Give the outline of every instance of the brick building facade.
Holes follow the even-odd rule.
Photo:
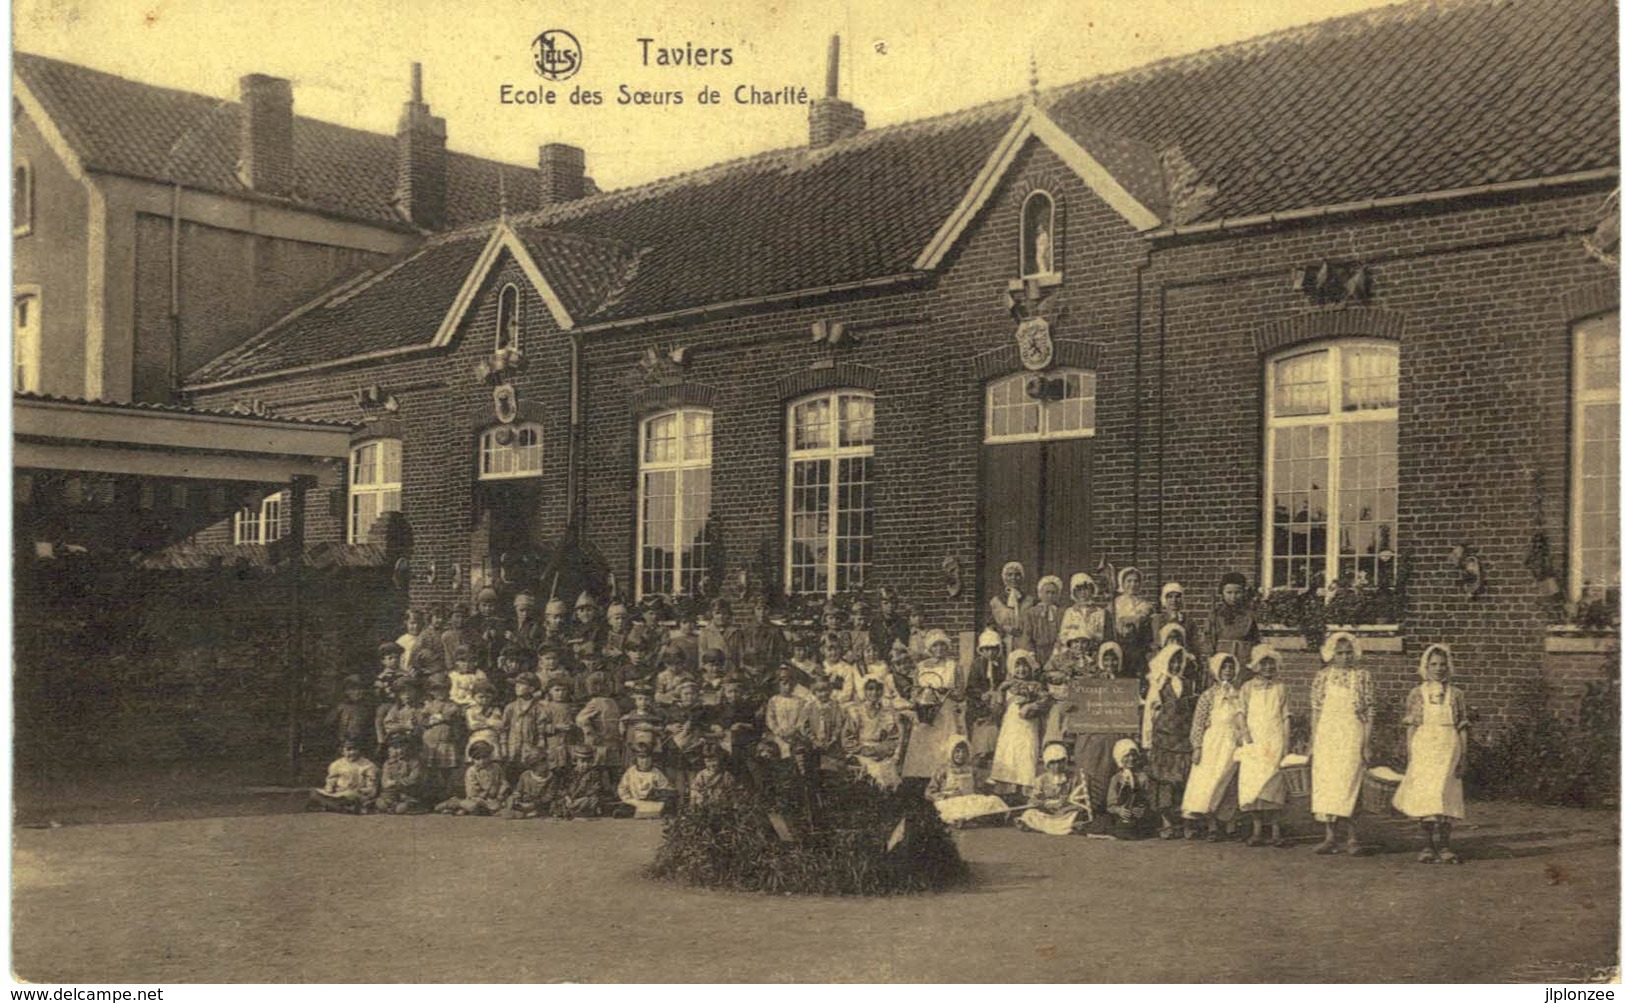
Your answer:
[[[256,401],[280,415],[354,422],[356,445],[400,450],[396,481],[373,467],[310,514],[309,538],[359,537],[389,491],[412,530],[411,601],[428,606],[466,603],[482,580],[547,590],[538,571],[572,522],[625,593],[691,591],[701,576],[725,594],[759,586],[781,594],[895,586],[936,625],[962,632],[980,627],[1001,563],[1019,557],[1036,576],[1135,564],[1152,584],[1180,580],[1200,617],[1228,569],[1282,592],[1315,587],[1325,575],[1386,589],[1390,604],[1360,619],[1384,707],[1399,705],[1426,644],[1448,641],[1485,725],[1492,733],[1609,670],[1618,629],[1575,630],[1577,600],[1617,601],[1617,364],[1618,271],[1608,231],[1617,198],[1617,53],[1610,5],[1578,1],[1541,7],[1493,3],[1414,5],[1348,18],[936,120],[878,129],[454,231],[272,325],[191,375],[189,399],[212,408]],[[1611,510],[1616,526],[1580,545],[1576,527]],[[1300,691],[1317,658],[1290,653],[1288,678]],[[1378,92],[1357,109],[1333,98],[1361,85]],[[1297,629],[1273,640],[1302,651]]]

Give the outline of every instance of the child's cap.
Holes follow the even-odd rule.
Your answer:
[[[538,679],[534,674],[527,672],[522,672],[515,674],[512,678],[512,683],[516,688],[522,686],[534,689],[538,684]]]
[[[586,676],[586,687],[589,695],[595,697],[607,696],[611,688],[609,675],[602,671],[593,671]]]
[[[661,651],[659,661],[662,666],[686,667],[688,663],[687,655],[680,647],[668,646]]]
[[[1058,742],[1050,742],[1043,748],[1042,761],[1046,766],[1055,762],[1063,762],[1067,760],[1068,754],[1065,744]]]
[[[459,645],[454,649],[453,656],[454,662],[463,662],[472,660],[472,652],[469,646],[465,645]]]
[[[998,648],[1002,646],[1002,639],[999,633],[991,627],[985,629],[978,637],[977,646],[979,650],[994,649]]]
[[[404,653],[402,646],[394,641],[384,641],[378,645],[378,652],[379,656],[400,655]]]
[[[356,674],[351,674],[344,677],[343,682],[344,688],[362,688],[365,684],[361,676]]]
[[[634,757],[649,755],[653,756],[653,744],[648,740],[646,736],[641,736],[634,740],[631,746],[631,751]]]
[[[701,652],[699,661],[703,664],[718,664],[725,663],[726,659],[725,653],[721,649],[710,648]]]
[[[1119,739],[1114,745],[1112,754],[1114,763],[1120,767],[1124,767],[1127,756],[1140,752],[1139,747],[1133,739]]]
[[[347,750],[350,749],[361,749],[361,742],[356,738],[352,736],[346,736],[341,743],[341,749]]]
[[[479,739],[470,743],[468,747],[468,754],[472,757],[477,757],[489,756],[494,753],[494,748],[491,742],[483,739]]]

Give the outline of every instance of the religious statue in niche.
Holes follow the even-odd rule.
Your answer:
[[[1044,191],[1034,191],[1027,196],[1022,210],[1022,239],[1021,258],[1023,278],[1055,275],[1055,212],[1053,199]]]

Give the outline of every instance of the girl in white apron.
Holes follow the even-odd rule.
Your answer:
[[[1035,784],[1039,776],[1038,763],[1042,729],[1049,704],[1049,697],[1040,683],[1032,678],[1036,671],[1035,657],[1023,648],[1010,653],[1008,664],[1010,676],[1000,688],[1003,709],[991,773],[991,781],[1025,789]]]
[[[1236,773],[1235,755],[1245,726],[1242,701],[1235,682],[1240,666],[1232,654],[1218,653],[1209,658],[1209,669],[1215,684],[1203,692],[1197,704],[1191,731],[1192,767],[1186,785],[1181,808],[1188,823],[1187,834],[1216,811]],[[1209,825],[1207,839],[1216,841],[1222,838],[1222,828],[1215,822]]]
[[[1316,675],[1312,688],[1311,810],[1325,826],[1325,838],[1314,849],[1317,854],[1336,853],[1337,823],[1344,822],[1347,829],[1347,853],[1357,855],[1362,851],[1352,819],[1366,768],[1366,747],[1369,740],[1374,689],[1369,673],[1356,665],[1359,653],[1357,638],[1346,632],[1335,632],[1324,641],[1321,652],[1325,666]]]
[[[1466,817],[1461,774],[1466,743],[1467,718],[1464,691],[1448,682],[1452,674],[1451,653],[1447,646],[1434,643],[1423,652],[1418,671],[1423,681],[1409,693],[1403,724],[1408,727],[1408,769],[1394,797],[1394,808],[1421,823],[1429,843],[1417,858],[1420,863],[1460,863],[1459,857],[1448,847],[1452,821]]]
[[[1252,832],[1246,845],[1258,846],[1263,844],[1262,827],[1269,824],[1271,846],[1284,846],[1278,815],[1286,803],[1285,781],[1280,772],[1280,763],[1287,750],[1290,732],[1290,710],[1286,687],[1277,679],[1280,657],[1272,647],[1260,644],[1251,650],[1251,666],[1254,676],[1240,687],[1244,726],[1244,744],[1239,754],[1238,799],[1240,809],[1252,816]]]

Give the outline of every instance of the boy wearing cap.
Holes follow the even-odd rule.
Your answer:
[[[469,764],[465,772],[463,797],[450,797],[435,807],[436,812],[460,815],[486,815],[502,810],[508,791],[501,766],[494,758],[495,746],[483,737],[470,742],[468,749]]]
[[[473,663],[479,668],[488,672],[494,669],[494,660],[498,650],[505,641],[510,625],[506,623],[498,613],[498,594],[494,588],[488,585],[480,589],[476,597],[476,613],[469,620],[466,626]]]
[[[377,728],[375,737],[379,750],[386,750],[389,739],[395,735],[406,735],[415,742],[422,728],[422,687],[417,679],[402,676],[397,678],[393,687],[396,699],[382,708],[382,713],[376,718]]]
[[[663,642],[663,648],[676,648],[686,656],[690,667],[697,671],[700,649],[698,637],[698,610],[696,601],[691,598],[686,598],[677,604],[675,615],[675,625]]]
[[[543,749],[540,722],[541,716],[540,703],[536,698],[536,679],[530,673],[520,672],[513,677],[512,682],[516,696],[503,710],[501,727],[502,745],[510,773],[517,774],[524,764]]]
[[[406,814],[420,810],[423,778],[423,768],[415,752],[416,742],[412,736],[402,733],[390,735],[387,756],[380,774],[380,791],[374,806],[379,813]]]
[[[665,602],[658,596],[645,596],[637,608],[638,621],[629,628],[625,646],[643,649],[651,661],[663,645],[668,633],[663,623],[669,617]]]
[[[575,708],[570,698],[571,690],[571,681],[564,673],[556,673],[548,679],[546,699],[538,706],[538,733],[542,747],[546,750],[549,768],[554,768],[564,765],[568,757],[568,737],[574,725]]]
[[[513,601],[514,611],[514,621],[511,629],[507,631],[507,640],[534,651],[541,644],[544,637],[544,631],[536,610],[536,597],[527,590],[515,596]]]
[[[662,667],[655,680],[655,698],[658,704],[669,705],[676,703],[676,692],[678,687],[685,682],[693,682],[698,686],[689,660],[686,654],[680,650],[669,647],[663,651],[660,660]]]
[[[635,681],[626,688],[633,705],[619,720],[623,753],[629,756],[631,747],[640,741],[647,742],[658,752],[664,741],[665,717],[656,704],[652,685],[646,681]]]
[[[607,626],[600,620],[598,603],[590,593],[583,591],[578,597],[575,606],[575,624],[569,635],[569,644],[579,658],[591,654],[599,654],[603,652],[608,636]]]
[[[425,776],[425,785],[433,801],[455,794],[460,783],[462,762],[460,728],[464,718],[463,709],[449,698],[449,680],[443,673],[429,677],[425,687],[428,695],[422,707],[421,761]]]
[[[310,808],[317,810],[362,814],[368,813],[378,793],[379,773],[377,766],[362,755],[360,741],[349,738],[343,742],[340,757],[329,765],[323,787],[310,791]]]
[[[555,786],[556,794],[552,806],[553,817],[568,819],[600,817],[608,812],[615,800],[606,768],[595,763],[595,752],[577,729],[569,735],[567,744],[569,759],[568,768],[559,776]]]
[[[632,762],[622,775],[617,790],[617,795],[623,807],[615,812],[618,817],[629,817],[641,819],[657,818],[666,813],[674,803],[677,793],[674,786],[654,764],[652,747],[646,743],[640,743],[633,748]]]
[[[502,816],[509,819],[535,818],[546,813],[549,809],[553,792],[555,771],[549,764],[546,753],[540,749],[532,751],[506,800]]]
[[[687,803],[690,808],[699,809],[726,805],[738,790],[737,780],[726,768],[725,755],[720,745],[714,742],[706,742],[701,750],[702,768],[693,774],[688,787]]]
[[[740,632],[739,649],[740,667],[759,677],[776,669],[791,654],[783,630],[771,621],[769,603],[766,596],[759,594],[753,598],[752,607],[753,622]]]
[[[494,687],[487,681],[473,687],[475,704],[465,709],[465,722],[471,748],[476,741],[485,741],[491,748],[491,756],[500,762],[503,752],[501,737],[503,726],[503,711],[497,706]]]
[[[739,628],[732,623],[732,606],[727,600],[718,598],[711,605],[709,623],[699,631],[697,642],[698,651],[702,662],[709,652],[721,652],[724,664],[729,670],[740,667],[741,639]]]

